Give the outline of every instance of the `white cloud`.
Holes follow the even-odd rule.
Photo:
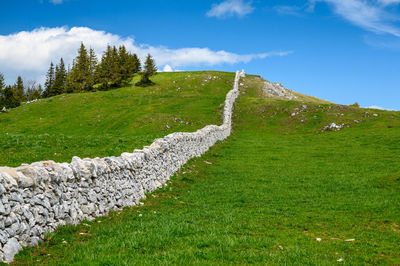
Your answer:
[[[215,51],[208,48],[188,48],[172,49],[162,46],[153,46],[141,44],[137,44],[132,38],[123,38],[117,35],[84,27],[75,27],[71,28],[63,27],[55,28],[41,28],[30,31],[24,31],[8,35],[0,35],[0,70],[5,76],[8,83],[12,82],[16,79],[17,75],[21,75],[26,79],[35,79],[42,82],[51,60],[56,64],[62,56],[66,63],[70,64],[75,57],[81,41],[88,47],[93,48],[99,56],[105,49],[107,44],[114,45],[125,45],[129,51],[137,54],[143,60],[147,53],[152,54],[159,66],[169,65],[173,69],[180,67],[188,67],[211,66],[229,64],[246,63],[254,59],[262,59],[271,56],[284,56],[291,52],[274,52],[258,54],[241,54],[231,53],[223,50]]]
[[[171,66],[167,64],[167,65],[164,66],[163,71],[164,72],[173,72],[173,70]]]
[[[310,6],[314,6],[315,2],[325,2],[333,6],[335,12],[342,17],[353,24],[358,26],[366,30],[382,34],[382,33],[400,37],[400,28],[392,23],[396,21],[400,20],[399,16],[397,14],[388,12],[385,8],[386,5],[400,3],[400,0],[378,0],[374,1],[356,0],[310,0]]]
[[[215,17],[219,18],[230,17],[236,15],[240,17],[242,17],[253,12],[254,8],[253,6],[252,8],[251,2],[245,2],[242,0],[227,0],[218,4],[214,4],[211,9],[205,14],[209,17]]]

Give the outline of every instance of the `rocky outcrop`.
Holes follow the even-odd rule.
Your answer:
[[[293,100],[297,99],[297,96],[296,96],[289,90],[284,87],[281,83],[277,83],[266,81],[264,81],[264,84],[263,91],[266,96],[271,97],[289,100]]]
[[[173,133],[163,138],[157,139],[149,146],[145,147],[141,150],[135,150],[131,153],[124,153],[118,157],[110,157],[89,159],[73,158],[71,163],[58,163],[51,161],[38,162],[16,168],[0,167],[0,261],[10,262],[18,251],[24,246],[37,245],[38,241],[44,237],[45,233],[56,229],[59,225],[70,224],[76,224],[85,219],[90,219],[106,214],[110,211],[138,204],[140,199],[145,198],[145,194],[163,186],[177,170],[191,158],[200,156],[218,141],[224,139],[230,135],[233,106],[239,92],[238,88],[239,78],[245,74],[237,72],[233,88],[226,96],[223,115],[223,124],[219,126],[209,125],[193,133]]]

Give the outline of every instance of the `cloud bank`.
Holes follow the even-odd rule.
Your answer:
[[[223,50],[215,51],[208,48],[187,48],[173,49],[162,46],[154,46],[136,43],[133,38],[123,38],[118,35],[92,29],[85,27],[75,27],[71,28],[63,27],[55,28],[40,28],[30,31],[24,31],[8,35],[0,35],[0,71],[6,76],[7,82],[16,79],[17,75],[21,75],[25,79],[33,79],[43,82],[44,76],[51,61],[57,63],[62,56],[66,63],[70,64],[77,54],[77,50],[82,41],[88,47],[93,48],[100,58],[101,54],[106,48],[107,44],[114,45],[125,45],[129,51],[137,54],[143,60],[148,53],[152,54],[156,61],[160,69],[164,69],[170,71],[179,67],[196,67],[203,66],[207,67],[226,64],[246,63],[255,59],[262,59],[271,56],[284,56],[291,52],[273,52],[258,54],[239,54],[228,52]]]
[[[209,17],[213,17],[222,18],[230,17],[236,15],[240,17],[242,17],[253,12],[254,8],[252,7],[251,2],[245,2],[242,0],[227,0],[219,4],[216,4],[212,6],[211,10],[208,11],[206,15]]]

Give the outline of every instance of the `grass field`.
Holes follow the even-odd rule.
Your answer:
[[[62,95],[46,99],[11,110],[10,113],[0,114],[0,166],[18,166],[22,163],[29,163],[42,160],[53,160],[57,162],[70,162],[73,156],[90,157],[119,156],[122,152],[131,151],[149,144],[155,139],[177,131],[194,131],[208,124],[221,124],[222,104],[227,93],[231,88],[235,73],[211,72],[181,72],[179,73],[159,73],[153,79],[156,85],[144,88],[132,86],[109,91],[91,93]],[[140,77],[136,77],[130,84],[134,84]]]
[[[356,108],[326,104],[286,101],[260,98],[259,86],[253,84],[250,76],[244,83],[234,111],[234,126],[232,136],[216,145],[203,157],[192,160],[174,176],[168,186],[149,195],[143,206],[128,208],[77,226],[66,226],[49,235],[38,247],[24,249],[16,258],[15,264],[32,264],[39,263],[51,265],[96,264],[106,265],[181,264],[213,265],[218,264],[266,264],[327,265],[342,263],[355,265],[364,264],[383,264],[396,265],[400,263],[400,138],[400,113]],[[332,122],[343,124],[343,129],[336,132],[322,130]],[[207,121],[218,123],[217,119]]]

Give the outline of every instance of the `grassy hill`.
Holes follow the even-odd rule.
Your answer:
[[[262,82],[254,76],[248,76],[242,83],[240,96],[235,107],[232,136],[214,146],[205,156],[190,161],[171,181],[167,187],[148,196],[143,206],[128,208],[77,226],[65,226],[53,233],[39,246],[23,250],[16,258],[15,264],[139,264],[195,264],[204,265],[227,264],[330,264],[340,263],[355,264],[399,264],[400,200],[400,113],[365,109],[330,104],[318,99],[303,98],[299,101],[289,101],[265,98],[261,92]],[[211,97],[193,93],[192,101],[183,103],[186,113],[181,115],[202,121],[189,129],[193,130],[205,123],[218,123],[220,118],[216,111],[223,100],[223,94],[230,89],[234,74],[218,73],[226,76],[220,81],[222,94]],[[175,73],[159,75],[185,90],[181,83],[189,73]],[[205,100],[215,99],[213,106],[198,108],[190,107],[197,101],[196,97]],[[332,123],[343,126],[339,130],[325,128]],[[122,121],[115,121],[115,132],[119,131]],[[170,130],[186,130],[183,125]],[[137,88],[125,88],[120,91],[140,90]],[[171,115],[180,109],[178,103]],[[195,86],[200,88],[202,77]],[[175,96],[163,97],[176,100]],[[97,131],[93,125],[93,137]],[[161,126],[154,129],[156,135]],[[121,132],[129,128],[122,126]],[[146,108],[146,101],[141,107]]]
[[[135,78],[128,87],[114,90],[91,93],[61,95],[22,106],[4,114],[0,113],[0,166],[18,166],[22,163],[29,163],[42,160],[53,160],[57,162],[70,162],[73,156],[87,157],[94,158],[115,155],[119,156],[122,152],[131,151],[149,144],[155,139],[177,131],[194,131],[209,124],[221,124],[222,104],[227,93],[231,88],[234,73],[212,72],[181,72],[179,73],[159,73],[153,79],[156,85],[144,88],[131,85],[138,81],[139,77]]]

